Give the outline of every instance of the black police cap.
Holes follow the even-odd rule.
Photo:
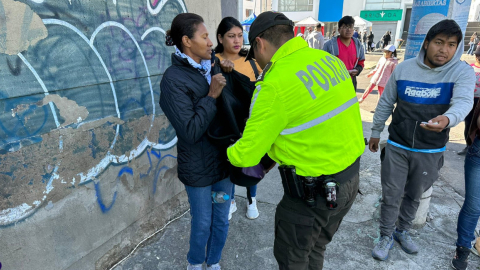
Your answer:
[[[290,20],[282,13],[276,12],[268,11],[262,13],[255,19],[250,28],[250,31],[248,35],[249,41],[251,46],[255,40],[255,38],[269,28],[278,25],[289,25],[294,27],[294,23]],[[253,48],[251,47],[247,55],[246,60],[249,60],[253,58]]]

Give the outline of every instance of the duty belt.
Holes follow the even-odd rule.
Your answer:
[[[339,186],[351,180],[359,171],[360,157],[356,161],[344,170],[338,173],[330,175],[324,175],[316,177],[310,177],[300,176],[296,174],[296,170],[294,166],[289,166],[283,165],[279,167],[279,169],[285,193],[295,198],[301,198],[310,207],[316,207],[316,196],[319,195],[326,198],[328,209],[334,209],[337,207],[336,202],[336,195],[338,192]]]

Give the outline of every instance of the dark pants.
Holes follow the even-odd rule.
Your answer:
[[[422,194],[430,188],[439,176],[439,171],[443,165],[444,160],[443,156],[443,152],[437,153],[425,153],[413,152],[387,144],[382,155],[381,172],[382,198],[380,222],[380,232],[382,236],[391,236],[395,229],[395,224],[398,219],[398,230],[409,230],[416,215]]]
[[[368,41],[368,50],[369,52],[372,51],[372,44],[373,42],[372,41]]]
[[[467,115],[465,119],[465,122],[464,137],[466,141],[468,137],[469,128],[471,124],[472,121],[475,108],[479,100],[479,98],[474,98],[474,104],[472,109],[468,115]]]
[[[277,207],[275,217],[275,230],[274,255],[279,265],[279,270],[320,270],[323,268],[324,254],[327,245],[332,239],[339,227],[344,217],[350,209],[356,197],[359,186],[359,166],[355,166],[356,173],[347,181],[340,185],[337,199],[338,207],[334,210],[329,210],[326,206],[326,199],[317,195],[317,206],[314,208],[309,208],[301,199],[293,198],[286,193]]]

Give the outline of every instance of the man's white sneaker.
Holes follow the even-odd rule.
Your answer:
[[[258,211],[255,197],[252,197],[252,204],[248,205],[247,206],[247,210],[246,214],[247,218],[251,219],[255,219],[258,218],[259,214],[259,211]]]
[[[230,220],[232,217],[233,213],[237,211],[237,208],[235,200],[233,199],[231,203],[228,216],[228,220]]]

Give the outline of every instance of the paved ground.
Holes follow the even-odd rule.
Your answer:
[[[451,131],[451,139],[445,154],[445,165],[441,172],[441,178],[435,183],[431,201],[430,220],[424,227],[415,231],[415,238],[421,249],[419,255],[406,255],[396,243],[390,254],[390,258],[385,262],[374,261],[371,256],[371,250],[379,234],[378,226],[379,202],[381,192],[379,168],[379,155],[366,150],[362,158],[360,175],[362,195],[358,196],[352,209],[346,217],[331,244],[327,245],[325,270],[378,269],[398,270],[403,269],[450,269],[449,263],[455,248],[457,216],[464,199],[463,158],[455,153],[464,148],[463,133],[463,123]],[[244,188],[237,188],[237,211],[230,222],[229,236],[223,252],[221,264],[223,269],[232,270],[248,269],[255,270],[269,270],[278,269],[273,253],[273,228],[275,208],[282,196],[283,192],[277,171],[273,170],[258,186],[257,198],[260,217],[255,220],[249,220],[245,217],[246,205],[246,193]],[[129,258],[123,263],[114,270],[186,269],[186,255],[188,248],[190,217],[187,213],[143,245]],[[377,95],[375,90],[361,106],[364,134],[369,137],[373,114],[369,112],[374,109]],[[471,255],[469,259],[470,269],[480,269],[480,258]],[[358,97],[368,84],[368,79],[361,75],[359,82]],[[368,54],[366,67],[373,67],[380,56]],[[381,136],[386,139],[388,135],[385,131]],[[467,61],[472,62],[474,57],[467,57]]]

